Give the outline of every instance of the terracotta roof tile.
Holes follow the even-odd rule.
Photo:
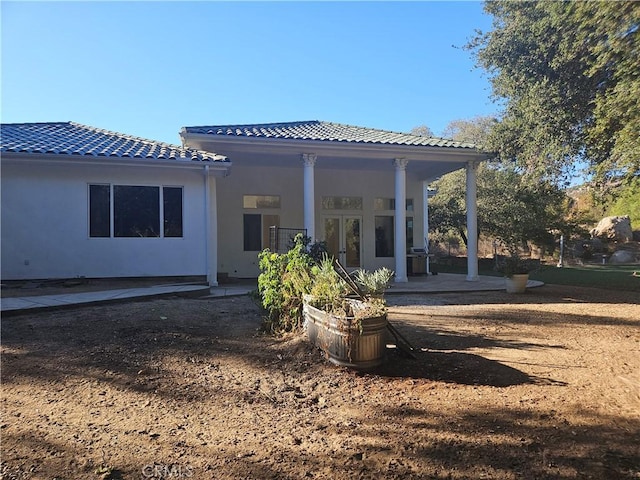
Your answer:
[[[53,122],[49,123],[1,124],[0,153],[32,153],[81,156],[124,158],[139,158],[159,160],[185,160],[211,162],[224,162],[228,161],[226,157],[207,152],[195,150],[109,131],[72,122]]]

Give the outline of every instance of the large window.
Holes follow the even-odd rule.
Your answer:
[[[90,237],[183,237],[183,187],[138,186],[106,185],[93,184],[89,186],[89,231]]]
[[[249,209],[268,208],[280,208],[280,196],[276,195],[243,195],[243,208]]]
[[[279,227],[280,219],[279,215],[271,214],[244,214],[243,219],[243,237],[244,251],[260,251],[269,246],[270,227],[274,226]]]
[[[325,210],[362,210],[362,197],[354,197],[332,196],[326,196],[322,198],[322,208]]]
[[[395,210],[395,198],[374,198],[374,210],[377,211],[391,210]],[[406,199],[406,211],[411,212],[413,211],[414,207],[413,199],[408,198],[410,199]]]
[[[375,253],[376,257],[395,257],[395,244],[394,217],[392,216],[382,215],[380,216],[375,216]],[[406,246],[408,252],[413,245],[413,217],[406,217]]]
[[[243,217],[243,245],[244,251],[260,251],[269,246],[269,237],[270,227],[275,226],[280,227],[279,223],[280,219],[279,215],[272,213],[245,213]],[[243,195],[243,208],[251,210],[263,209],[272,211],[281,207],[280,195]]]

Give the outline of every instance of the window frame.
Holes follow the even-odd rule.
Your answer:
[[[108,238],[114,239],[139,238],[158,238],[185,239],[185,207],[184,186],[180,185],[161,185],[157,184],[151,185],[106,183],[96,182],[94,183],[87,183],[87,234],[89,239]],[[158,235],[145,235],[141,236],[131,235],[117,235],[117,231],[115,223],[117,213],[116,208],[115,193],[116,187],[129,187],[152,188],[157,189],[157,200],[159,219],[158,226]],[[109,191],[109,235],[92,235],[92,187],[96,186],[108,187]],[[180,235],[167,235],[167,227],[165,221],[166,214],[165,197],[165,189],[173,189],[180,190]]]

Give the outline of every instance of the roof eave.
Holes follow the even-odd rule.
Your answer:
[[[340,141],[272,138],[253,138],[245,136],[201,134],[188,132],[183,128],[180,133],[183,145],[190,141],[198,145],[197,149],[210,150],[202,145],[211,144],[219,146],[214,150],[223,151],[222,145],[248,147],[247,150],[263,151],[265,146],[276,150],[281,149],[291,154],[291,150],[298,150],[302,153],[310,153],[334,155],[343,155],[349,153],[372,158],[390,158],[399,157],[411,159],[419,159],[426,154],[433,154],[442,155],[441,161],[451,161],[460,162],[462,157],[474,157],[479,161],[486,160],[495,156],[489,152],[483,152],[475,148],[446,146],[424,146]]]
[[[119,157],[84,155],[50,154],[19,152],[2,152],[2,163],[6,162],[19,164],[26,161],[33,163],[75,165],[106,166],[120,166],[170,168],[191,169],[201,169],[207,165],[211,171],[228,171],[232,165],[230,161],[217,161],[182,159],[167,159],[145,158]]]

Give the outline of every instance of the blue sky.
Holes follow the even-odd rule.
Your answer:
[[[483,13],[481,2],[14,2],[1,2],[2,11],[2,122],[71,121],[176,144],[181,126],[281,122],[303,120],[322,120],[403,132],[424,124],[439,135],[450,121],[497,114],[498,108],[490,99],[490,87],[485,72],[475,68],[470,53],[461,48],[477,29],[490,30],[491,18]]]

